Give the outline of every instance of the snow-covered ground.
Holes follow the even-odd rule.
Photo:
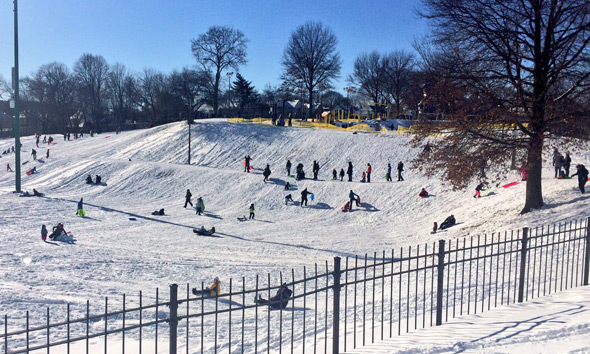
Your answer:
[[[219,275],[224,285],[231,277],[252,282],[256,275],[285,273],[340,256],[354,256],[434,241],[442,237],[449,239],[588,217],[590,199],[580,194],[575,180],[554,180],[550,162],[544,170],[543,185],[546,208],[522,216],[518,214],[523,205],[525,184],[521,183],[508,189],[494,188],[494,195],[479,199],[472,198],[473,190],[452,192],[436,179],[426,179],[412,169],[411,160],[418,154],[409,144],[408,136],[233,124],[220,120],[202,120],[192,126],[192,165],[187,165],[188,129],[185,123],[174,123],[146,130],[106,134],[65,142],[58,134],[45,163],[34,162],[29,154],[34,145],[34,137],[23,137],[23,191],[35,189],[46,194],[44,198],[23,198],[14,193],[14,174],[2,171],[0,175],[0,278],[0,315],[8,314],[11,321],[21,321],[27,309],[42,319],[47,304],[58,311],[67,303],[84,307],[87,299],[99,309],[105,296],[118,297],[122,294],[152,293],[156,287],[165,288],[169,284],[200,283]],[[50,228],[59,222],[75,236],[75,244],[56,242],[43,243],[40,238],[41,223]],[[285,165],[288,158],[294,167],[301,161],[309,178],[313,159],[322,165],[319,180],[296,181],[286,176]],[[296,202],[303,187],[314,193],[315,199],[306,207],[284,204],[284,182],[292,184],[291,193]],[[433,220],[440,222],[452,212],[461,224],[440,235],[430,235]],[[194,200],[203,196],[207,209],[205,215],[197,216],[192,208],[183,209],[186,188],[191,190]],[[331,168],[345,168],[349,160],[355,165],[354,182],[331,181]],[[398,161],[406,163],[405,182],[385,182],[384,177],[388,161],[395,170]],[[340,212],[351,189],[360,196],[365,206],[350,213]],[[191,230],[202,225],[216,228],[219,238],[198,237]],[[572,150],[572,165],[580,163],[590,164],[590,153],[586,150]],[[369,162],[373,168],[372,183],[359,183],[360,175]],[[255,203],[256,217],[255,221],[239,222],[237,216],[247,215],[250,203]],[[84,180],[88,174],[102,176],[105,186],[87,185]],[[76,204],[83,196],[87,218],[76,217]],[[253,173],[244,173],[242,161],[246,154],[252,157]],[[268,183],[263,183],[262,170],[267,163],[273,172]],[[14,166],[14,154],[2,155],[0,162]],[[416,197],[423,186],[433,195],[426,200]],[[13,140],[0,140],[0,152],[13,145]],[[152,216],[150,212],[165,207],[166,216]],[[40,172],[27,177],[24,172],[34,166]],[[44,144],[38,150],[38,157],[44,156],[48,146]],[[519,180],[515,174],[501,183]]]

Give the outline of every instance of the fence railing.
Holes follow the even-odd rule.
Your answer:
[[[51,313],[47,306],[44,316],[38,313],[31,317],[27,311],[23,323],[3,318],[3,337],[1,353],[98,353],[216,353],[220,352],[265,353],[337,353],[415,330],[442,324],[455,317],[489,310],[495,307],[524,301],[582,285],[588,285],[590,265],[590,218],[584,220],[448,241],[442,240],[429,244],[346,259],[335,258],[331,267],[327,264],[285,275],[256,277],[254,284],[248,284],[244,277],[237,283],[231,278],[221,293],[211,297],[192,295],[190,283],[180,287],[173,283],[163,298],[157,288],[154,296],[126,297],[116,300],[105,298],[103,311],[91,313],[89,301],[83,307],[70,305]],[[286,307],[277,309],[254,303],[259,296],[269,299],[284,281],[293,292]],[[202,283],[198,290],[206,290]]]

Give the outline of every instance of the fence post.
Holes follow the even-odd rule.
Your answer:
[[[340,289],[341,267],[341,257],[334,257],[333,285],[333,349],[333,354],[339,354],[339,327],[340,295]]]
[[[589,285],[590,262],[590,217],[588,217],[587,220],[586,230],[585,241],[585,261],[584,266],[583,285]]]
[[[522,231],[523,233],[523,237],[521,240],[521,249],[520,270],[519,281],[518,298],[518,302],[522,304],[524,297],[524,289],[526,274],[527,255],[528,247],[528,233],[529,229],[525,227]]]
[[[439,240],[438,258],[437,275],[437,291],[436,322],[436,326],[442,325],[443,296],[444,276],[444,267],[445,245],[445,240]]]
[[[170,284],[170,312],[169,325],[170,329],[169,342],[169,354],[177,354],[177,333],[178,319],[177,315],[178,301],[177,294],[178,284]]]

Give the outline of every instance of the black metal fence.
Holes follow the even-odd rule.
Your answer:
[[[524,301],[582,285],[588,285],[590,262],[590,218],[584,220],[468,238],[423,245],[342,260],[336,256],[331,267],[327,264],[285,275],[257,277],[254,284],[247,284],[245,277],[236,284],[232,278],[215,297],[193,296],[190,284],[180,287],[173,283],[163,298],[158,289],[153,296],[122,297],[116,301],[106,298],[101,313],[91,313],[89,301],[84,308],[67,305],[65,309],[51,314],[48,306],[44,315],[26,313],[24,323],[9,323],[9,317],[4,315],[2,353],[219,353],[337,353],[415,330],[441,324],[455,317],[489,310],[495,307]],[[280,309],[255,304],[254,297],[270,298],[284,281],[293,292],[287,307]],[[198,289],[206,290],[202,283]]]

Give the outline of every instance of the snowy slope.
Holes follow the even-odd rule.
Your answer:
[[[202,120],[192,126],[192,165],[186,165],[188,130],[185,123],[174,123],[146,130],[101,135],[65,142],[58,135],[46,163],[35,163],[29,156],[35,137],[23,137],[23,161],[30,160],[23,167],[23,190],[36,189],[46,194],[46,198],[22,198],[13,193],[14,173],[0,173],[0,255],[0,313],[21,319],[25,310],[44,311],[33,304],[83,304],[88,299],[100,305],[103,296],[148,291],[174,283],[193,283],[219,276],[223,281],[244,276],[251,281],[256,274],[285,272],[329,260],[336,256],[352,256],[438,240],[492,232],[586,217],[590,200],[578,193],[575,180],[554,180],[550,166],[544,170],[543,186],[547,208],[523,216],[517,215],[524,203],[524,183],[505,189],[495,189],[495,195],[477,200],[472,198],[473,190],[450,192],[437,180],[423,178],[411,168],[411,161],[418,153],[409,146],[407,136],[231,124],[222,120]],[[41,223],[50,227],[62,221],[77,239],[76,245],[40,242]],[[313,159],[321,164],[320,181],[298,181],[286,176],[284,166],[288,158],[295,166],[301,161],[309,178]],[[316,196],[307,208],[284,204],[283,184],[288,181],[294,186],[290,192],[298,202],[300,190],[306,187]],[[197,216],[192,208],[183,209],[185,190],[191,189],[193,200],[202,195],[207,208],[205,216]],[[384,177],[388,161],[395,168],[399,160],[406,164],[405,182],[385,182]],[[433,220],[440,222],[452,212],[461,224],[440,235],[430,235]],[[345,168],[349,160],[355,165],[354,182],[330,181],[332,168]],[[347,213],[340,212],[351,189],[361,196],[364,206]],[[221,238],[197,237],[190,229],[202,225],[216,228]],[[242,223],[235,220],[237,216],[247,215],[250,202],[256,205],[256,220]],[[368,162],[373,166],[372,184],[363,184],[358,181]],[[106,186],[91,186],[83,182],[87,174],[102,176]],[[75,216],[76,204],[83,196],[88,217],[83,219]],[[573,163],[590,163],[590,156],[587,151],[573,153]],[[252,157],[253,173],[243,173],[242,160],[247,153]],[[262,169],[268,162],[273,172],[268,183],[263,182]],[[426,199],[416,197],[423,186],[434,196]],[[150,212],[165,207],[167,217],[152,216]],[[11,140],[0,140],[0,152],[13,145]],[[40,173],[25,177],[24,170],[36,166]],[[14,164],[14,155],[4,155],[0,162]],[[45,145],[38,149],[38,156],[45,156]]]

